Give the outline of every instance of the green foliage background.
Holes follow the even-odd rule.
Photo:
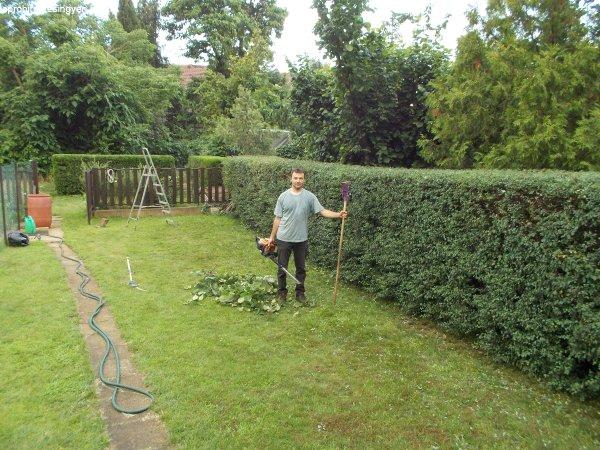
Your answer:
[[[429,134],[427,110],[425,99],[430,89],[429,82],[444,71],[448,61],[448,51],[438,44],[439,33],[443,26],[435,27],[431,25],[428,10],[422,18],[406,14],[393,16],[392,20],[380,28],[371,28],[363,17],[369,3],[364,0],[341,0],[333,2],[316,0],[312,3],[319,16],[315,29],[321,47],[335,63],[332,68],[326,68],[316,62],[304,58],[291,68],[292,80],[292,107],[297,119],[297,138],[293,144],[298,150],[292,153],[323,161],[338,161],[370,165],[399,166],[421,166],[425,163],[419,155],[418,138]],[[407,44],[398,38],[398,28],[408,21],[416,25],[413,42]]]
[[[121,1],[116,15],[104,21],[92,15],[82,0],[60,0],[58,6],[80,7],[84,12],[71,13],[52,11],[29,15],[7,7],[35,5],[36,1],[6,0],[0,18],[0,162],[36,158],[43,174],[48,170],[52,153],[72,152],[114,154],[138,153],[143,145],[154,154],[172,154],[182,167],[190,155],[271,154],[272,130],[292,130],[293,142],[278,150],[280,156],[370,165],[416,167],[599,170],[600,164],[600,52],[599,48],[600,8],[591,1],[490,0],[484,15],[468,11],[469,29],[459,40],[455,60],[439,42],[445,24],[432,25],[430,7],[419,15],[396,13],[378,29],[367,23],[368,0],[312,0],[318,19],[315,29],[319,45],[333,62],[331,68],[305,58],[290,65],[290,78],[272,69],[271,39],[281,32],[286,11],[271,0],[257,4],[249,1],[209,1],[169,0],[161,11],[156,0]],[[210,67],[202,78],[182,86],[177,67],[166,67],[157,45],[158,28],[163,24],[171,37],[186,37],[189,56],[206,57]],[[413,39],[404,41],[402,31],[406,24],[413,26]]]
[[[514,365],[545,380],[554,387],[585,397],[599,397],[600,379],[598,346],[600,335],[600,175],[592,173],[491,171],[446,171],[373,168],[262,157],[233,157],[224,160],[224,176],[238,215],[245,224],[263,234],[271,229],[273,205],[278,195],[290,186],[289,171],[298,164],[306,169],[307,188],[315,193],[327,209],[341,209],[340,182],[351,181],[350,217],[347,221],[341,274],[344,279],[384,297],[397,300],[408,312],[434,320],[448,330],[471,338],[499,361]],[[333,269],[336,263],[340,222],[316,218],[309,222],[310,257],[316,264]]]
[[[432,84],[433,91],[427,100],[433,120],[431,128],[433,138],[422,137],[421,143],[424,158],[440,167],[453,168],[477,167],[527,169],[552,168],[570,170],[600,170],[600,121],[600,42],[594,30],[600,22],[597,4],[595,14],[590,2],[566,1],[490,1],[485,16],[480,16],[474,11],[470,12],[470,29],[458,42],[456,59],[448,73],[440,76]]]
[[[155,55],[155,46],[149,41],[147,32],[141,28],[126,32],[120,22],[114,19],[103,21],[87,14],[70,14],[53,11],[38,15],[28,16],[9,11],[0,15],[0,110],[0,161],[36,158],[43,172],[49,168],[51,154],[67,151],[113,154],[139,152],[140,147],[147,146],[155,153],[169,152],[170,131],[165,124],[167,112],[175,98],[182,95],[177,69],[156,69],[150,65]],[[69,4],[84,6],[81,2],[76,1]]]
[[[226,77],[230,75],[231,61],[236,58],[241,58],[248,52],[253,40],[258,38],[266,41],[270,44],[272,36],[280,37],[287,11],[277,5],[276,0],[262,0],[258,2],[250,0],[205,0],[201,2],[194,0],[168,0],[162,10],[167,20],[165,26],[169,33],[169,38],[183,38],[187,40],[186,56],[196,59],[206,58],[212,70]]]

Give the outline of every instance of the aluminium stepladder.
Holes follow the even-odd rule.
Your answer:
[[[128,218],[127,225],[131,221],[139,221],[140,214],[142,209],[146,194],[148,190],[149,183],[152,183],[155,190],[159,205],[162,211],[163,215],[171,215],[171,208],[159,177],[153,162],[152,157],[147,148],[143,147],[142,150],[145,162],[142,174],[139,181],[136,193]],[[173,220],[167,219],[167,223],[174,224]],[[134,211],[137,209],[136,214]]]

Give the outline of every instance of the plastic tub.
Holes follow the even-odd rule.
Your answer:
[[[34,220],[37,227],[51,227],[52,219],[52,202],[51,197],[47,194],[29,194],[27,200],[28,213]]]

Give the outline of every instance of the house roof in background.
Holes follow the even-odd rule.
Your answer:
[[[207,69],[207,66],[199,65],[193,65],[178,65],[181,71],[181,81],[183,85],[187,85],[192,79],[197,78],[203,78],[205,73]]]

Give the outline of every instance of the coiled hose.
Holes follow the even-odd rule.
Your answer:
[[[116,347],[107,333],[98,326],[95,322],[95,318],[100,312],[105,303],[103,298],[92,293],[86,291],[85,288],[91,279],[88,275],[81,270],[83,263],[76,259],[68,257],[64,254],[63,247],[64,239],[58,236],[48,235],[48,237],[58,240],[61,257],[77,264],[75,271],[81,279],[78,289],[81,295],[97,302],[97,306],[88,319],[88,325],[105,341],[105,352],[99,364],[98,375],[102,383],[111,388],[113,392],[111,401],[113,408],[119,412],[129,414],[137,414],[148,410],[154,401],[154,396],[149,392],[141,388],[127,385],[121,383],[121,370],[119,354]],[[120,390],[128,391],[137,393],[147,397],[150,401],[147,406],[135,409],[127,409],[120,405],[117,399],[118,394]],[[111,351],[113,352],[115,363],[115,377],[114,381],[109,380],[104,374],[104,367]]]

